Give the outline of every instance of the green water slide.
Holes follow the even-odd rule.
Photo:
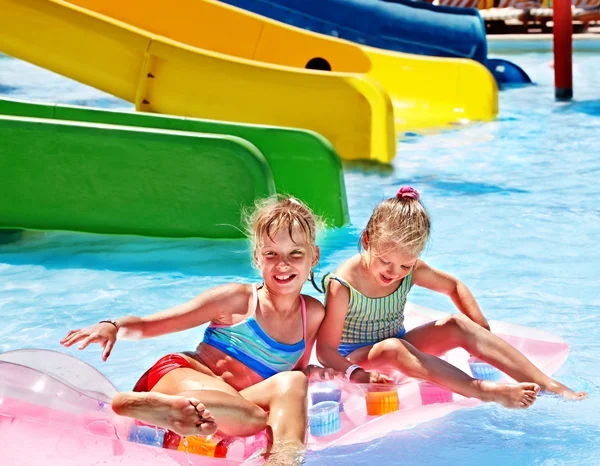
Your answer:
[[[109,234],[131,234],[167,237],[239,238],[240,208],[251,205],[255,198],[275,193],[275,187],[269,166],[260,151],[247,141],[233,136],[204,134],[20,117],[0,116],[0,227],[9,228],[82,231]]]
[[[277,192],[291,194],[305,201],[332,226],[342,226],[348,222],[348,211],[340,159],[326,139],[310,131],[219,122],[57,105],[30,103],[6,99],[0,99],[0,205],[0,228],[51,229],[173,237],[240,238],[240,212],[257,198]]]

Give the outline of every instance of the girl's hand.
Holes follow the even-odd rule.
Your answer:
[[[381,374],[375,371],[366,371],[362,369],[357,369],[351,374],[350,381],[354,383],[391,383],[393,379],[383,374]]]
[[[60,342],[64,347],[69,347],[80,341],[79,350],[85,349],[90,343],[99,343],[103,348],[102,358],[105,362],[110,355],[116,341],[118,330],[116,326],[108,322],[102,322],[80,330],[71,330]]]
[[[311,364],[306,367],[303,371],[309,380],[313,379],[318,378],[322,380],[333,380],[336,374],[334,370],[330,368],[325,368]]]

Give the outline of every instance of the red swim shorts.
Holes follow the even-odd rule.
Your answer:
[[[158,382],[161,378],[171,371],[178,368],[193,368],[189,361],[184,357],[178,354],[168,354],[160,359],[147,371],[143,374],[136,384],[133,390],[135,392],[149,392]]]

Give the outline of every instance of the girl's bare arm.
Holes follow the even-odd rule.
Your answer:
[[[230,284],[221,286],[205,292],[193,299],[178,306],[143,317],[131,316],[117,318],[114,325],[109,321],[101,322],[82,329],[72,330],[59,342],[67,348],[79,342],[79,350],[83,349],[92,343],[99,343],[103,348],[102,360],[107,360],[117,339],[136,339],[149,338],[185,330],[201,325],[210,321],[229,324],[234,314],[244,314],[248,311],[249,301],[252,295],[252,291],[249,285]]]
[[[338,351],[343,329],[345,317],[347,312],[350,295],[348,288],[334,280],[331,280],[328,287],[326,297],[325,317],[319,330],[316,343],[317,345],[316,349],[319,362],[326,367],[330,367],[336,371],[344,373],[352,364],[344,357]]]
[[[119,330],[119,338],[131,338],[135,339],[150,338],[182,331],[199,326],[208,322],[231,323],[231,316],[238,313],[247,313],[249,300],[252,295],[250,285],[234,284],[227,284],[206,291],[189,301],[171,308],[143,317],[129,316],[120,318],[116,320]]]
[[[489,330],[490,328],[489,324],[479,307],[474,297],[466,285],[455,277],[451,275],[431,267],[421,260],[419,260],[413,274],[413,282],[414,284],[449,296],[461,313],[462,313],[481,326]]]

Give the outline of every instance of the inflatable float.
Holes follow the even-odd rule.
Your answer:
[[[103,464],[137,466],[170,465],[208,466],[263,463],[260,454],[267,448],[267,437],[262,433],[247,438],[195,437],[181,438],[175,433],[113,414],[109,401],[118,390],[108,379],[91,366],[69,355],[53,351],[31,349],[6,352],[0,355],[0,446],[3,464],[26,466],[43,464],[64,466],[88,464]],[[309,391],[309,421],[307,447],[311,450],[367,442],[386,435],[395,430],[410,428],[420,423],[445,416],[455,410],[478,405],[478,400],[465,398],[428,382],[407,378],[398,373],[393,375],[395,384],[352,384],[341,380],[325,381],[311,380]],[[546,373],[551,374],[565,362],[569,352],[569,345],[558,337],[539,330],[493,320],[492,330],[521,351]],[[444,359],[477,378],[510,381],[506,375],[494,368],[471,357],[461,348],[446,353]],[[406,326],[410,328],[441,317],[445,314],[409,303],[406,312]]]

